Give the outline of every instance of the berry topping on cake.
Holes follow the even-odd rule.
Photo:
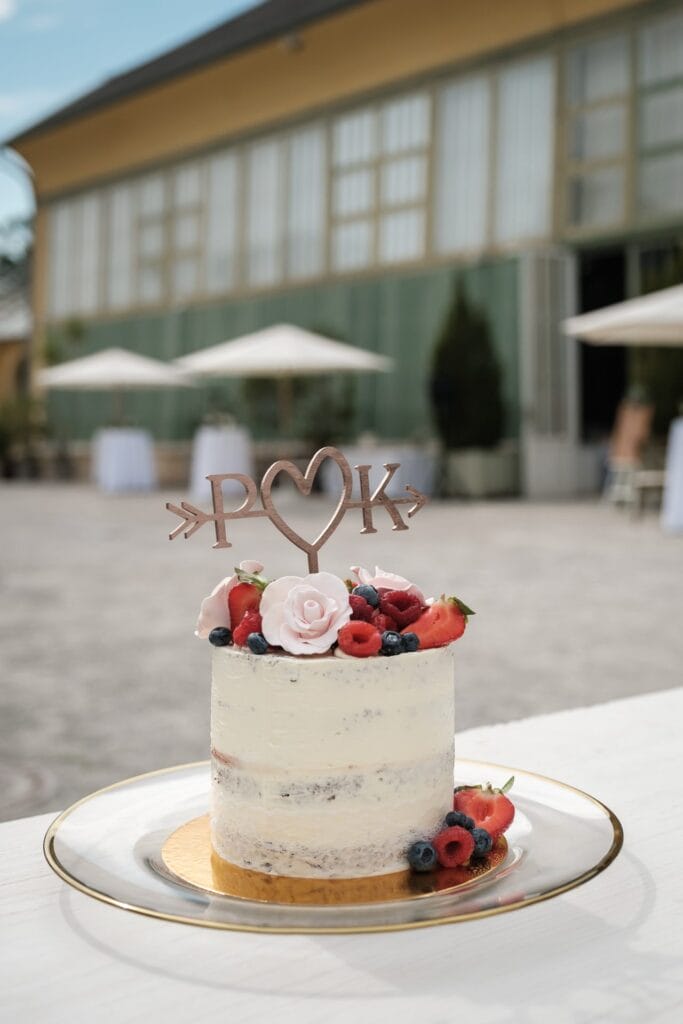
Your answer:
[[[407,632],[402,634],[402,643],[404,652],[409,653],[413,653],[419,649],[420,643],[418,636],[412,632]]]
[[[411,625],[411,631],[418,636],[422,650],[440,647],[455,641],[465,632],[468,617],[475,613],[457,598],[442,596],[440,600],[436,601],[425,610]]]
[[[228,594],[228,604],[230,615],[230,619],[233,629],[241,623],[246,613],[258,610],[261,601],[262,591],[256,584],[247,582],[239,582]]]
[[[432,843],[436,851],[439,864],[443,867],[448,868],[455,867],[468,861],[474,850],[475,845],[471,832],[459,826],[454,826],[445,829],[435,836]]]
[[[268,648],[268,644],[262,633],[258,632],[251,632],[247,638],[247,645],[249,649],[253,654],[260,655],[265,654]]]
[[[238,626],[233,631],[233,642],[239,646],[247,646],[249,635],[253,633],[260,633],[262,628],[262,620],[259,611],[247,611],[240,621]]]
[[[382,613],[379,609],[375,609],[371,620],[373,624],[381,634],[387,631],[396,631],[396,622],[388,616]]]
[[[233,644],[233,636],[231,630],[226,627],[215,627],[209,634],[208,638],[210,643],[214,646],[228,646]]]
[[[426,872],[434,869],[437,865],[437,853],[432,843],[425,841],[416,841],[409,849],[407,853],[407,859],[412,869],[417,872]]]
[[[514,783],[513,776],[500,789],[494,788],[490,785],[459,788],[454,792],[454,809],[472,818],[477,828],[485,829],[493,839],[504,833],[514,819],[515,809],[513,804],[506,795]]]
[[[474,843],[474,847],[473,856],[478,857],[484,857],[491,851],[493,844],[493,840],[488,831],[482,828],[474,828],[471,833]]]
[[[379,602],[380,611],[393,619],[399,629],[403,629],[418,619],[422,611],[422,603],[416,595],[407,591],[395,590],[383,593]]]
[[[381,654],[385,656],[393,656],[403,653],[403,644],[401,635],[394,631],[384,631],[381,636]]]
[[[475,822],[471,817],[458,811],[451,811],[446,815],[445,824],[448,827],[458,826],[464,828],[469,831],[473,830],[475,826]]]
[[[338,643],[340,648],[344,653],[361,658],[377,655],[382,647],[382,637],[376,628],[368,622],[352,620],[341,628],[338,635]]]
[[[351,616],[352,620],[358,620],[371,622],[373,617],[374,611],[373,607],[362,595],[352,594],[348,597],[352,612]]]
[[[351,593],[355,596],[359,596],[365,599],[366,602],[374,608],[378,606],[379,602],[379,595],[375,587],[368,584],[361,584],[354,587]]]

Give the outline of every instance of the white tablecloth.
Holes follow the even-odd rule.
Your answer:
[[[254,468],[251,439],[247,431],[239,427],[223,426],[202,426],[196,433],[193,445],[190,488],[192,496],[197,502],[208,503],[211,499],[211,489],[206,477],[211,474],[238,473],[253,476]],[[245,489],[236,481],[226,481],[223,485],[224,494],[243,494]]]
[[[397,462],[401,465],[394,475],[385,493],[392,497],[406,497],[405,485],[410,485],[427,496],[433,494],[436,465],[436,459],[433,454],[411,445],[379,445],[377,446],[343,446],[342,450],[352,468],[357,465],[371,465],[370,480],[371,491],[379,485],[386,472],[384,464]],[[321,468],[324,492],[330,494],[338,494],[341,486],[341,477],[339,471],[333,464],[326,462]],[[354,487],[354,496],[359,498],[358,483],[358,474],[353,471]]]
[[[670,429],[667,446],[665,483],[662,510],[662,525],[665,529],[673,531],[683,531],[683,416],[672,422]]]
[[[157,483],[153,442],[149,433],[144,430],[120,427],[103,429],[97,432],[93,439],[92,446],[93,460],[92,475],[95,482],[104,492],[115,493],[133,491],[147,491],[155,488]]]
[[[677,793],[683,769],[680,723],[683,719],[683,688],[466,732],[455,737],[459,756],[520,766],[556,777],[593,793],[610,805],[625,826],[625,847],[613,865],[586,885],[533,907],[477,921],[412,931],[361,935],[265,935],[224,932],[154,920],[102,904],[67,887],[46,867],[40,845],[51,814],[0,825],[0,898],[3,902],[0,932],[0,1020],[9,1024],[78,1024],[91,1020],[109,1024],[179,1024],[232,1021],[242,1024],[380,1024],[456,1024],[679,1024],[683,1017],[683,877],[680,866],[683,826]]]

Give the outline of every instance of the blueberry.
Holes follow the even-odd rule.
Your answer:
[[[485,856],[491,851],[493,843],[491,835],[483,828],[476,827],[470,831],[475,844],[473,854],[473,856],[481,857]]]
[[[404,652],[414,652],[418,650],[420,644],[419,637],[413,632],[402,633],[402,643]]]
[[[361,584],[357,586],[352,590],[352,594],[359,596],[365,599],[369,605],[376,608],[379,604],[379,595],[376,589],[370,585]]]
[[[452,811],[446,815],[445,823],[446,827],[459,826],[471,832],[475,827],[475,823],[472,818],[460,812]]]
[[[409,849],[407,853],[408,862],[413,870],[419,872],[426,872],[435,868],[437,864],[437,856],[435,848],[430,842],[424,841],[416,841]]]
[[[232,631],[226,627],[215,627],[210,633],[208,638],[210,643],[215,646],[219,647],[233,645]]]
[[[382,642],[380,653],[385,656],[391,656],[403,653],[403,647],[402,638],[400,634],[394,631],[384,631],[381,636]]]
[[[268,648],[268,643],[262,633],[253,632],[249,634],[247,638],[247,644],[251,652],[258,655],[265,654]]]

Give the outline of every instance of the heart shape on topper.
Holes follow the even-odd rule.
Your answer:
[[[261,500],[270,520],[282,534],[296,546],[307,553],[309,572],[318,572],[318,552],[332,534],[342,519],[352,495],[353,485],[351,468],[345,456],[335,447],[326,447],[317,451],[311,459],[304,473],[290,460],[279,460],[269,467],[263,477],[261,485]],[[335,462],[341,471],[343,484],[341,496],[330,520],[313,542],[308,541],[299,534],[284,520],[275,507],[272,496],[272,485],[275,479],[283,471],[290,477],[301,494],[305,496],[310,496],[314,480],[322,463],[329,458]]]

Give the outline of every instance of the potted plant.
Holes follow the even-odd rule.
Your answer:
[[[504,409],[501,391],[501,372],[485,312],[469,301],[463,289],[459,286],[436,343],[433,359],[430,387],[435,422],[444,450],[443,491],[448,496],[482,497],[514,493],[517,481],[516,452],[501,444],[504,426]]]

